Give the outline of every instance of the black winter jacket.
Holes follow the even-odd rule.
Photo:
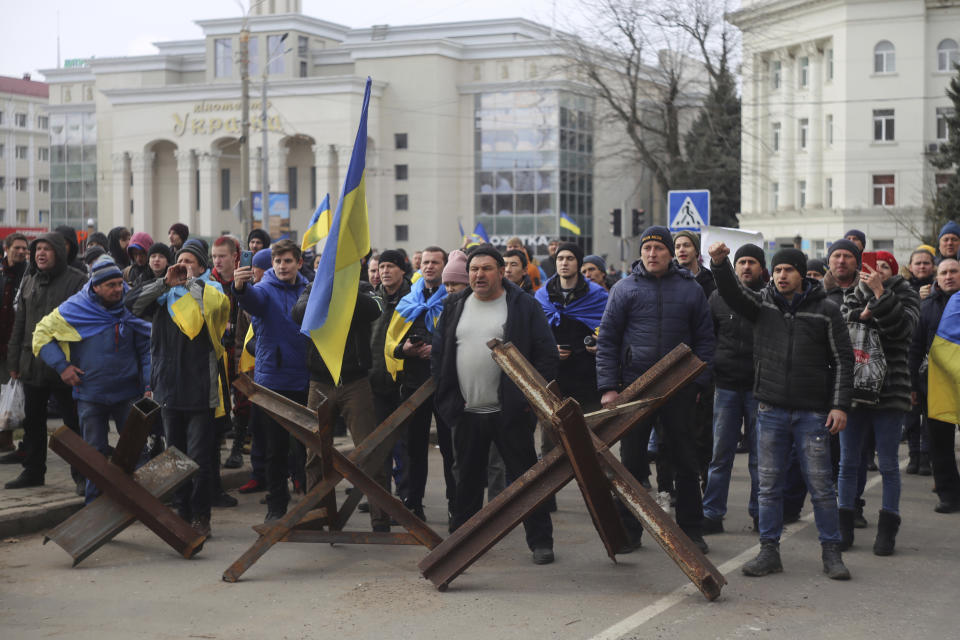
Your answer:
[[[504,326],[504,343],[512,343],[530,362],[535,369],[548,381],[555,379],[559,360],[556,344],[540,305],[533,297],[522,292],[520,288],[504,279],[503,284],[507,298],[507,320]],[[433,336],[431,367],[433,377],[436,383],[435,400],[437,411],[446,424],[456,425],[463,413],[465,402],[460,389],[456,363],[457,355],[456,329],[463,311],[466,298],[473,293],[470,287],[445,299],[442,314]],[[529,413],[530,409],[522,393],[505,373],[501,375],[498,393],[502,414],[509,417],[524,413]]]
[[[717,340],[714,361],[714,378],[716,387],[729,390],[746,391],[753,389],[754,381],[753,348],[754,338],[754,324],[744,317],[734,312],[717,291],[709,297],[710,308]],[[763,285],[759,283],[755,291],[759,291]]]
[[[370,348],[371,324],[381,316],[382,301],[371,293],[371,288],[368,283],[362,283],[346,341],[341,372],[341,383],[346,384],[367,376],[372,365],[372,357]],[[333,386],[337,384],[332,378],[326,365],[311,340],[307,363],[311,380]],[[302,324],[313,283],[309,283],[293,308],[292,316],[295,323]]]
[[[921,302],[919,319],[911,343],[909,353],[909,367],[912,390],[927,395],[927,376],[920,374],[921,366],[928,354],[936,335],[943,312],[948,301],[953,294],[948,294],[934,284],[928,297]]]
[[[846,295],[842,312],[847,322],[859,322],[861,312],[866,308],[873,314],[868,323],[876,327],[879,333],[887,368],[881,389],[879,403],[868,407],[874,409],[888,409],[909,411],[911,407],[911,387],[908,363],[908,356],[911,340],[919,319],[920,309],[919,295],[902,276],[896,275],[884,282],[884,292],[878,299],[868,286],[862,282]]]
[[[585,349],[584,338],[593,334],[593,330],[586,325],[568,316],[561,316],[560,325],[550,326],[557,345],[566,345],[573,353],[565,360],[560,360],[557,380],[564,395],[573,397],[583,405],[589,406],[598,403],[600,398],[596,382],[596,357]],[[578,281],[565,304],[559,277],[551,277],[545,285],[550,301],[561,307],[587,295],[589,288],[584,276],[578,274]]]
[[[396,359],[403,360],[403,368],[398,374],[397,380],[401,385],[405,393],[411,393],[421,386],[431,376],[431,365],[430,360],[417,357],[409,358],[403,352],[403,346],[408,336],[419,336],[426,341],[432,341],[432,333],[427,329],[426,320],[426,313],[421,313],[412,323],[409,329],[403,337],[397,344],[393,354]],[[442,295],[442,283],[429,297],[436,295]]]
[[[386,334],[395,309],[401,298],[410,292],[411,285],[408,279],[404,278],[400,287],[392,296],[387,293],[382,284],[375,287],[374,294],[382,301],[382,313],[372,327],[370,346],[372,358],[372,365],[369,373],[370,383],[374,393],[387,396],[392,396],[398,392],[399,386],[387,370],[384,353]]]
[[[8,346],[8,366],[11,371],[17,371],[23,383],[38,386],[66,386],[56,371],[45,364],[43,360],[34,356],[32,345],[34,328],[41,319],[82,288],[87,279],[86,273],[67,265],[68,249],[64,236],[56,231],[42,235],[30,243],[29,269],[22,280],[17,299],[13,329]],[[45,272],[38,269],[35,258],[37,244],[41,241],[47,242],[53,247],[56,258],[55,265]]]
[[[712,269],[720,294],[734,311],[754,323],[754,393],[757,400],[780,408],[825,412],[832,409],[849,410],[851,406],[854,358],[848,331],[838,306],[829,301],[820,283],[812,279],[804,279],[805,292],[790,305],[777,291],[772,281],[758,293],[741,286],[728,259],[720,264],[713,264]]]

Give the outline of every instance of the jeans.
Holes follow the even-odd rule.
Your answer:
[[[105,456],[109,450],[108,438],[109,428],[109,419],[113,419],[116,430],[120,434],[132,406],[140,397],[135,397],[128,400],[111,405],[88,402],[82,400],[78,401],[78,414],[84,441]],[[100,495],[100,491],[92,481],[87,478],[85,490],[85,503],[89,503]],[[146,461],[145,450],[138,462],[138,467]]]
[[[821,543],[840,542],[835,485],[833,480],[829,432],[825,425],[827,413],[774,407],[760,401],[757,416],[759,491],[759,521],[761,541],[779,542],[783,528],[783,494],[790,451],[795,441],[802,474],[808,487]]]
[[[856,508],[861,488],[858,481],[859,471],[862,464],[863,441],[868,430],[875,432],[878,466],[882,479],[882,509],[898,515],[901,484],[898,455],[901,427],[905,412],[898,410],[882,410],[859,408],[849,412],[846,429],[840,433],[841,451],[840,473],[838,481],[839,507],[852,510]]]
[[[290,499],[288,480],[290,469],[291,435],[266,412],[262,410],[260,417],[265,435],[266,447],[266,476],[268,493],[266,497],[268,511],[285,513]],[[308,394],[307,390],[272,390],[277,393],[304,406],[307,406]]]
[[[481,509],[487,482],[487,470],[489,459],[490,443],[495,443],[506,465],[508,483],[512,483],[537,462],[534,438],[535,418],[531,412],[517,416],[506,417],[501,412],[480,414],[464,413],[452,430],[453,444],[456,461],[456,495],[454,516],[451,523],[451,532],[462,525]],[[553,547],[552,524],[545,502],[538,507],[523,521],[528,547],[532,549]]]
[[[736,450],[742,425],[749,450],[748,463],[751,485],[748,509],[750,517],[758,517],[758,488],[756,418],[757,403],[751,390],[739,391],[717,388],[714,395],[713,426],[713,456],[709,465],[707,484],[703,500],[704,517],[719,521],[727,513],[727,499]]]
[[[188,522],[195,518],[208,517],[211,509],[212,461],[212,453],[217,438],[214,425],[214,409],[205,409],[190,411],[161,408],[161,414],[163,419],[168,447],[175,447],[197,463],[199,469],[190,481],[183,484],[175,494],[173,502],[179,513]]]
[[[23,443],[26,456],[22,464],[26,472],[33,476],[43,478],[46,471],[47,441],[47,404],[50,396],[53,395],[57,403],[64,423],[74,432],[81,435],[75,402],[72,395],[72,388],[65,385],[51,386],[53,387],[37,386],[23,383],[25,417],[23,423],[24,434]]]

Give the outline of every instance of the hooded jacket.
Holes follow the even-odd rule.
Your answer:
[[[41,319],[82,288],[87,279],[86,273],[67,264],[68,254],[66,241],[63,235],[57,232],[50,232],[42,235],[30,243],[30,270],[21,283],[13,329],[8,347],[8,366],[11,371],[17,371],[23,383],[38,386],[66,386],[58,374],[41,360],[33,355],[32,346],[34,328]],[[45,271],[39,270],[35,260],[37,244],[42,241],[53,247],[56,258],[54,267]]]
[[[107,252],[113,257],[119,268],[123,269],[130,265],[130,260],[125,249],[120,246],[120,238],[123,233],[130,233],[125,227],[115,227],[108,232],[108,240]]]
[[[838,306],[829,301],[820,282],[809,278],[804,279],[804,291],[788,302],[777,290],[773,281],[759,291],[748,290],[737,279],[729,260],[725,259],[721,264],[711,264],[719,293],[732,310],[754,324],[754,395],[758,401],[781,408],[827,413],[830,409],[849,410],[852,400],[854,358],[849,333]]]
[[[61,234],[65,239],[67,247],[67,264],[82,271],[85,271],[85,267],[82,261],[78,258],[79,248],[79,244],[77,238],[77,233],[75,229],[67,225],[57,226],[55,231]]]
[[[659,278],[647,272],[641,261],[637,261],[630,276],[619,281],[612,287],[604,315],[599,328],[597,360],[597,385],[599,391],[622,390],[682,342],[687,344],[698,358],[708,364],[708,368],[694,381],[701,389],[709,387],[711,377],[709,366],[713,360],[715,345],[714,331],[708,303],[701,287],[690,272],[671,262],[666,274]]]
[[[309,376],[307,366],[308,338],[300,333],[300,325],[293,321],[292,311],[308,282],[298,272],[294,284],[280,281],[272,268],[265,272],[260,282],[255,284],[249,283],[242,290],[232,289],[242,309],[250,314],[257,339],[256,352],[255,382],[272,390],[285,391],[297,391],[306,390],[309,384]]]

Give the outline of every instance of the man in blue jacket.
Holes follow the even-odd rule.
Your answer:
[[[603,406],[615,404],[619,392],[682,342],[687,344],[700,359],[709,364],[713,358],[715,342],[712,319],[705,294],[693,275],[673,262],[674,242],[666,227],[653,226],[644,231],[641,237],[641,259],[634,264],[631,275],[613,285],[599,329],[597,361],[597,380]],[[698,395],[709,387],[710,374],[707,370],[663,405],[651,419],[625,436],[620,443],[623,463],[638,480],[645,480],[645,449],[654,420],[660,419],[675,470],[677,495],[676,516],[678,525],[705,554],[709,549],[702,536],[703,515],[698,466],[693,434],[694,410]],[[638,546],[642,529],[634,516],[623,510],[624,520],[634,546]]]
[[[73,397],[78,401],[78,413],[84,440],[105,455],[108,451],[108,430],[111,417],[119,433],[133,404],[149,390],[150,364],[150,324],[134,316],[123,304],[128,287],[123,281],[121,272],[111,257],[103,256],[91,267],[91,278],[80,292],[76,293],[40,321],[34,331],[33,352],[58,373],[63,381],[73,387]],[[87,479],[85,493],[86,503],[92,500],[101,492]]]
[[[253,278],[252,267],[243,267],[235,270],[233,287],[241,308],[250,314],[257,338],[256,355],[255,382],[305,406],[308,400],[308,389],[310,377],[307,366],[307,343],[292,315],[293,308],[307,284],[306,280],[299,272],[302,262],[301,248],[289,240],[282,240],[270,245],[273,268],[265,272],[261,281],[254,285],[247,285]],[[261,416],[267,447],[267,522],[281,518],[286,512],[290,497],[287,483],[289,436],[285,429],[264,412]]]

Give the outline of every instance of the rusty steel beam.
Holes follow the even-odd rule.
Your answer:
[[[447,538],[419,563],[422,575],[443,591],[454,579],[521,522],[526,515],[553,495],[574,478],[573,468],[561,449],[554,449]],[[638,400],[648,401],[635,412],[615,416],[596,425],[595,432],[605,445],[611,446],[632,428],[648,418],[674,393],[693,381],[707,367],[682,343],[622,391],[615,406]],[[554,405],[532,382],[526,388],[532,393],[531,406],[543,412]],[[494,345],[495,359],[504,352]],[[544,381],[536,371],[533,380]]]
[[[597,531],[611,560],[615,561],[615,555],[628,544],[628,538],[622,520],[616,508],[611,492],[610,484],[593,452],[594,447],[580,407],[574,399],[568,397],[554,414],[553,423],[559,436],[561,445],[566,453],[578,482],[580,490]]]
[[[295,528],[289,531],[279,542],[308,543],[349,544],[378,544],[418,546],[422,544],[416,537],[409,533],[391,532],[373,532],[365,531],[361,532],[347,531],[326,531]],[[254,530],[264,534],[270,525],[262,524],[254,526]]]
[[[42,544],[53,541],[66,551],[73,559],[73,567],[77,565],[94,552],[136,521],[136,517],[107,496],[100,496],[47,533]],[[133,480],[158,499],[164,501],[174,493],[176,489],[193,476],[199,468],[195,462],[172,446],[133,473]]]
[[[149,398],[142,398],[133,404],[126,419],[110,461],[128,474],[132,474],[141,456],[148,438],[160,413],[160,406],[153,400]]]
[[[172,510],[167,507],[120,468],[106,460],[99,452],[66,427],[62,425],[50,438],[50,448],[97,485],[104,495],[108,496],[133,515],[185,558],[192,558],[202,547],[206,537],[200,536]]]

